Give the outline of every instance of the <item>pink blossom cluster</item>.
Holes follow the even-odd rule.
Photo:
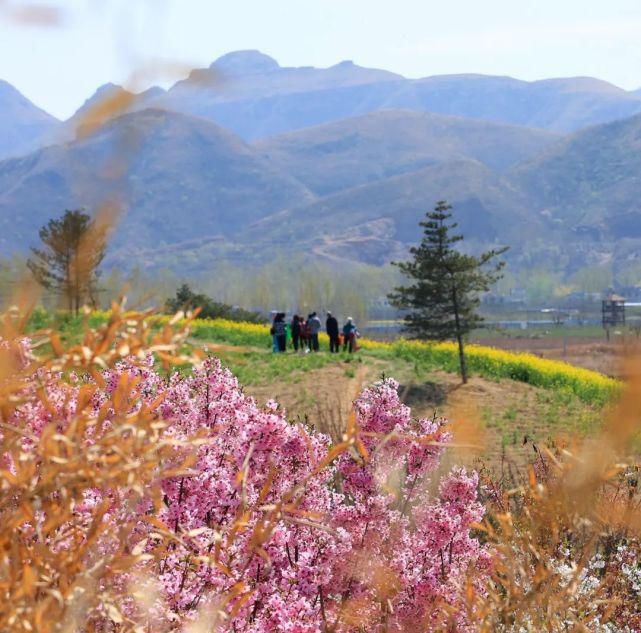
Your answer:
[[[175,459],[165,463],[166,473],[181,462],[187,451],[198,451],[188,474],[172,477],[159,472],[164,503],[156,518],[178,537],[159,549],[156,526],[145,520],[153,507],[151,503],[138,503],[139,527],[133,548],[152,554],[140,571],[155,578],[160,592],[150,616],[156,630],[177,629],[204,612],[218,613],[218,630],[244,632],[388,631],[435,630],[440,626],[470,631],[465,599],[470,569],[478,582],[488,574],[489,554],[469,532],[485,513],[477,498],[477,474],[456,468],[439,481],[437,471],[443,448],[450,438],[442,420],[416,420],[398,398],[397,383],[388,378],[364,390],[355,402],[356,432],[341,452],[331,445],[330,438],[300,424],[292,424],[273,401],[262,408],[241,390],[235,377],[212,358],[185,376],[176,373],[166,381],[154,371],[151,358],[147,363],[125,362],[106,373],[106,388],[94,398],[96,415],[122,380],[136,379],[137,405],[156,403],[156,415],[167,424],[165,438],[176,442]],[[46,410],[35,400],[26,399],[13,423],[22,423],[37,434],[48,423],[65,424],[73,414],[77,385],[64,383],[59,376],[47,376],[50,407]],[[107,520],[118,522],[130,508],[119,491],[89,490],[76,511],[90,513],[102,498],[115,500]]]

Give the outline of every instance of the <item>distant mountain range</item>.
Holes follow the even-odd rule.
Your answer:
[[[95,104],[122,94],[130,102],[127,109],[132,111],[153,107],[206,118],[250,141],[384,110],[399,109],[469,118],[567,133],[641,113],[641,90],[628,92],[604,81],[586,77],[555,79],[528,82],[506,77],[475,75],[448,75],[411,79],[383,70],[363,68],[347,60],[326,69],[310,67],[282,68],[274,59],[257,51],[238,51],[222,56],[207,68],[193,70],[187,78],[178,82],[168,90],[156,87],[136,96],[117,85],[107,84],[99,88],[69,121],[60,123],[34,106],[7,84],[0,83],[0,114],[7,129],[20,128],[41,118],[41,127],[34,126],[30,133],[5,134],[0,149],[0,158],[22,153],[39,139],[42,144],[69,141],[75,137],[77,125],[96,117]],[[20,109],[3,93],[14,92],[13,100],[22,100]]]
[[[542,130],[456,117],[404,110],[386,110],[285,134],[254,143],[254,147],[272,162],[297,178],[318,195],[323,195],[378,181],[433,165],[473,158],[493,170],[501,171],[540,153],[563,136]]]
[[[439,198],[451,201],[470,249],[510,243],[512,266],[551,265],[568,272],[589,264],[634,260],[641,247],[641,92],[627,92],[596,79],[583,78],[525,82],[508,78],[467,75],[410,80],[386,71],[366,69],[347,61],[327,69],[280,67],[275,60],[252,50],[228,54],[165,91],[157,87],[136,96],[115,85],[104,86],[67,122],[59,122],[34,106],[8,84],[0,83],[0,133],[0,156],[15,155],[0,163],[0,252],[24,252],[37,241],[38,227],[67,208],[94,208],[114,200],[125,212],[111,243],[108,263],[126,268],[134,262],[154,269],[166,267],[198,275],[211,268],[222,257],[245,263],[265,261],[281,253],[304,252],[342,265],[360,261],[378,265],[403,257],[419,236],[418,220]]]
[[[386,109],[407,109],[540,128],[558,132],[571,132],[587,126],[606,122],[641,112],[641,100],[638,95],[627,92],[606,82],[590,78],[574,78],[527,82],[505,77],[474,75],[437,76],[411,80],[389,72],[363,68],[347,61],[327,69],[305,68],[283,68],[273,59],[256,51],[241,51],[224,56],[205,69],[193,71],[188,79],[180,82],[154,100],[155,106],[209,118],[248,140],[264,138],[294,130]]]
[[[67,208],[95,209],[97,205],[116,202],[126,211],[113,244],[114,249],[132,250],[205,237],[211,240],[225,240],[257,219],[290,205],[312,201],[314,197],[301,183],[259,155],[236,136],[207,121],[181,114],[151,109],[125,115],[108,123],[90,137],[62,145],[48,147],[22,158],[12,159],[0,163],[0,251],[23,250],[36,239],[38,227]]]
[[[31,151],[38,147],[44,137],[58,126],[60,122],[52,116],[37,107],[10,84],[0,79],[0,159],[6,157]]]

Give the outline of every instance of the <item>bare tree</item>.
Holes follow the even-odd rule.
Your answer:
[[[32,248],[32,257],[28,260],[27,265],[37,282],[45,288],[53,290],[62,297],[68,310],[77,314],[83,303],[97,304],[97,284],[99,273],[98,269],[105,256],[107,228],[94,220],[82,210],[67,210],[61,218],[51,220],[39,230],[39,234],[42,244],[41,248]]]

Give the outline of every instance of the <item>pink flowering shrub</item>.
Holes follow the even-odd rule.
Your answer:
[[[333,464],[328,464],[329,438],[288,423],[273,404],[262,410],[239,390],[236,379],[216,361],[208,361],[189,378],[172,378],[162,412],[172,423],[168,432],[182,438],[206,428],[209,441],[201,445],[194,475],[164,481],[167,507],[161,518],[177,532],[198,534],[166,556],[160,576],[168,603],[175,612],[188,613],[206,600],[228,592],[238,582],[245,584],[249,597],[233,620],[233,629],[250,631],[352,629],[358,624],[370,630],[408,630],[420,622],[427,627],[443,618],[445,605],[452,607],[453,621],[464,626],[462,594],[469,565],[486,566],[486,554],[470,535],[470,524],[481,520],[484,508],[476,501],[477,475],[456,469],[441,483],[438,495],[429,494],[429,475],[437,468],[442,446],[449,438],[440,421],[412,421],[409,409],[399,402],[395,381],[387,380],[365,390],[355,403],[364,456],[348,451],[341,453]],[[212,566],[199,559],[219,544],[224,551]],[[278,521],[264,535],[264,515],[276,505]],[[244,516],[243,530],[236,530],[238,516]]]
[[[489,568],[488,554],[469,533],[485,512],[477,500],[477,474],[456,468],[439,482],[436,473],[443,447],[451,439],[441,420],[414,420],[397,396],[397,384],[388,378],[363,391],[355,403],[355,414],[343,444],[331,447],[329,438],[301,425],[292,425],[273,401],[262,408],[242,392],[235,378],[215,360],[206,360],[187,377],[175,373],[167,381],[155,372],[150,358],[144,362],[125,361],[104,372],[99,388],[89,376],[66,378],[45,370],[24,389],[21,405],[11,414],[10,425],[28,430],[22,449],[35,451],[37,438],[54,426],[60,433],[73,424],[78,400],[90,384],[91,424],[82,425],[82,437],[88,447],[113,432],[114,420],[143,415],[158,432],[162,458],[143,483],[88,486],[72,509],[75,531],[90,530],[96,515],[114,527],[95,546],[104,558],[124,546],[115,539],[119,526],[133,525],[124,548],[136,560],[133,568],[103,576],[101,587],[119,587],[119,603],[99,604],[90,617],[98,630],[127,630],[126,624],[136,622],[152,631],[177,630],[206,613],[209,630],[260,632],[472,630],[465,604],[471,576],[478,593]],[[44,511],[25,527],[22,538],[34,538],[47,517]],[[4,467],[16,472],[16,454],[4,453]],[[75,539],[57,541],[57,548],[72,547]],[[136,435],[136,425],[129,425],[128,437]],[[128,399],[118,396],[126,384]]]

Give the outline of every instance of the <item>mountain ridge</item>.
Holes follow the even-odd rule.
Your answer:
[[[383,110],[291,132],[252,143],[254,147],[320,196],[402,173],[414,171],[431,164],[466,158],[474,158],[499,171],[524,161],[559,140],[563,136],[547,131],[437,114],[407,110]]]
[[[59,121],[54,117],[34,104],[16,88],[6,81],[0,79],[0,159],[13,155],[27,152],[35,148],[49,131],[58,125]]]
[[[552,266],[569,273],[584,265],[631,262],[641,249],[641,111],[564,134],[544,129],[564,121],[590,121],[641,107],[641,99],[597,79],[577,78],[531,82],[478,75],[444,76],[414,80],[378,75],[382,80],[368,83],[370,70],[345,62],[329,68],[329,76],[312,68],[288,70],[254,50],[218,59],[211,74],[217,82],[222,68],[240,78],[240,93],[214,94],[221,84],[191,86],[205,101],[189,104],[197,112],[184,112],[167,107],[173,92],[153,89],[137,96],[114,84],[106,84],[69,119],[51,146],[0,163],[0,247],[5,253],[23,252],[36,241],[39,227],[68,208],[85,207],[92,211],[117,198],[126,212],[110,246],[108,265],[127,267],[136,252],[143,266],[156,269],[166,266],[201,273],[223,258],[243,263],[267,261],[279,253],[304,253],[338,262],[365,262],[378,265],[399,257],[417,240],[417,223],[438,198],[452,201],[470,249],[510,243],[509,256],[514,267]],[[254,100],[236,97],[251,86],[254,76],[285,92]],[[528,126],[487,120],[494,114],[488,108],[498,108],[506,118],[526,119]],[[334,89],[306,90],[332,76],[346,83]],[[299,82],[300,92],[289,93],[292,76]],[[212,98],[221,99],[214,112],[206,107]],[[92,129],[87,135],[75,133],[84,125]],[[440,108],[460,112],[454,115],[435,111]],[[246,125],[241,136],[233,130]]]
[[[3,102],[0,89],[0,159],[20,154],[37,147],[75,139],[78,125],[97,113],[107,118],[131,111],[154,107],[205,118],[228,129],[248,141],[259,140],[310,127],[383,110],[402,109],[543,129],[558,133],[572,133],[583,128],[625,118],[641,112],[641,91],[626,91],[608,82],[590,77],[554,78],[530,82],[510,77],[478,74],[436,75],[413,79],[386,70],[362,67],[347,59],[326,68],[281,66],[277,60],[256,50],[231,51],[221,56],[207,67],[194,69],[187,78],[178,81],[167,90],[155,87],[136,96],[116,84],[107,84],[98,88],[68,121],[60,123],[26,100],[32,119],[42,117],[38,125],[21,125],[20,116],[16,122],[16,107]],[[110,113],[99,105],[109,102],[119,92],[127,103],[125,109],[116,108]]]
[[[476,74],[438,75],[412,79],[387,71],[364,68],[347,61],[326,68],[302,67],[281,67],[276,60],[257,51],[242,51],[225,55],[207,69],[197,69],[185,80],[176,83],[157,103],[163,107],[207,117],[231,129],[247,140],[255,140],[384,109],[408,109],[540,128],[563,133],[641,112],[641,97],[605,81],[589,77],[554,78],[528,82],[510,77]]]
[[[120,198],[125,214],[114,237],[113,248],[130,250],[143,245],[175,241],[178,237],[229,236],[243,227],[255,213],[264,215],[281,208],[293,200],[304,201],[314,197],[302,184],[262,159],[238,137],[208,121],[162,110],[149,109],[127,114],[108,122],[89,137],[42,149],[29,156],[0,163],[0,247],[7,251],[24,250],[37,240],[37,229],[50,218],[61,214],[64,209],[84,207],[93,210]]]
[[[207,118],[231,130],[246,140],[258,140],[308,127],[387,109],[408,109],[543,129],[560,133],[573,132],[585,127],[627,117],[641,111],[641,92],[628,92],[608,82],[590,77],[553,78],[534,81],[527,81],[505,76],[474,74],[435,75],[411,80],[390,71],[362,67],[346,60],[327,68],[281,66],[275,59],[255,50],[231,52],[218,58],[209,67],[194,69],[187,78],[177,82],[166,91],[148,96],[142,105],[133,105],[133,109],[153,106]]]

